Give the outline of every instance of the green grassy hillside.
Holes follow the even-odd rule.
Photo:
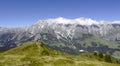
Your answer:
[[[114,49],[119,48],[119,46],[118,48],[119,44],[111,41],[105,40],[99,37],[92,37],[87,39],[86,39],[83,41],[80,42],[83,44],[87,44],[84,46],[88,47],[89,46],[93,47],[91,46],[99,47],[100,45],[104,46],[108,46],[108,48],[113,48]],[[92,45],[92,44],[96,44],[97,45]]]
[[[108,63],[103,61],[100,61],[93,56],[90,57],[86,54],[82,54],[77,56],[71,55],[58,51],[51,49],[45,46],[40,42],[27,42],[29,43],[25,43],[20,46],[16,48],[12,49],[0,54],[0,66],[120,66],[119,64]]]

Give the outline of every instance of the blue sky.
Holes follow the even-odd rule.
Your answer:
[[[31,25],[41,19],[46,19],[50,18],[63,17],[72,19],[76,18],[81,17],[91,18],[95,20],[109,20],[107,21],[116,20],[120,20],[120,0],[0,0],[0,26],[3,27],[18,27],[27,26]]]

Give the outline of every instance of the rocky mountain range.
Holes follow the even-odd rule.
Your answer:
[[[0,27],[0,50],[1,52],[15,47],[20,45],[25,42],[34,41],[43,41],[45,44],[47,46],[54,49],[66,52],[73,54],[79,54],[81,50],[87,51],[90,52],[97,51],[105,53],[107,52],[115,56],[120,56],[120,21],[98,21],[87,18],[83,18],[72,19],[68,19],[61,17],[57,18],[49,19],[45,20],[41,20],[37,22],[31,26],[18,28],[8,28]]]

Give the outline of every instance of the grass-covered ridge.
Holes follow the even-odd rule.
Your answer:
[[[80,41],[81,44],[87,44],[84,46],[88,47],[89,46],[93,46],[90,44],[94,44],[92,43],[93,41],[96,45],[97,48],[98,46],[99,48],[100,44],[104,46],[108,46],[108,48],[113,48],[114,49],[118,48],[119,44],[118,43],[106,40],[103,39],[99,37],[93,37],[89,38],[84,40],[85,41]]]
[[[115,64],[109,63],[102,61],[98,61],[98,59],[95,59],[97,58],[92,55],[90,58],[87,54],[83,54],[78,56],[71,55],[58,51],[51,49],[47,47],[41,42],[27,42],[29,43],[25,43],[20,46],[13,49],[12,49],[0,54],[0,66],[119,66],[119,64]]]
[[[49,48],[45,46],[44,46],[42,42],[29,42],[25,43],[18,47],[7,51],[2,54],[11,54],[24,55],[35,56],[33,55],[37,56],[35,55],[41,56],[46,54],[47,55],[53,55],[61,53],[60,52]]]

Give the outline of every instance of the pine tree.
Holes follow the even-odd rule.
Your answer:
[[[103,53],[100,52],[98,55],[99,58],[103,58]]]
[[[107,54],[105,54],[105,61],[111,63],[112,63],[111,56]]]
[[[96,56],[97,56],[97,52],[94,52],[93,55]]]

